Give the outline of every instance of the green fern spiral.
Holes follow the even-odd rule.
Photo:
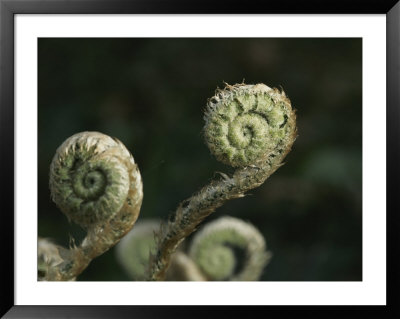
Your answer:
[[[283,146],[287,144],[286,140],[290,139],[295,127],[294,114],[289,101],[284,94],[263,84],[251,85],[238,84],[233,86],[228,85],[225,89],[217,91],[215,96],[209,99],[205,115],[205,122],[204,133],[206,142],[210,150],[218,160],[234,167],[242,167],[257,164],[275,153],[282,152]],[[286,125],[290,119],[290,125]]]
[[[134,280],[144,280],[149,263],[150,253],[155,251],[156,244],[155,237],[155,232],[159,230],[161,221],[157,220],[146,220],[136,223],[132,230],[124,237],[121,240],[116,247],[116,256],[118,261],[124,269],[127,274]]]
[[[206,276],[208,280],[218,280],[216,281],[228,280],[247,281],[259,279],[270,257],[270,253],[266,251],[266,244],[262,235],[254,226],[239,219],[231,217],[222,217],[215,221],[206,224],[203,229],[196,234],[193,240],[189,251],[189,255]]]
[[[124,205],[129,204],[132,197],[130,193],[133,187],[137,187],[134,176],[136,165],[130,153],[120,141],[98,132],[83,132],[74,135],[67,139],[57,150],[50,167],[50,187],[52,198],[62,212],[66,214],[68,218],[83,227],[88,227],[97,223],[107,221],[122,209]]]

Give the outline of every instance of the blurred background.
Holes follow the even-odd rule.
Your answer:
[[[217,162],[211,155],[202,139],[203,115],[207,99],[213,96],[215,88],[244,81],[248,84],[263,83],[271,87],[283,88],[297,111],[298,125],[298,137],[283,166],[260,187],[251,191],[248,196],[229,202],[212,214],[205,222],[227,215],[241,218],[254,224],[262,233],[273,256],[261,279],[267,281],[362,281],[362,39],[342,38],[231,38],[227,39],[199,38],[100,38],[94,39],[40,38],[38,48],[39,75],[38,110],[38,235],[54,239],[59,244],[68,246],[70,237],[81,239],[85,234],[78,226],[69,223],[51,200],[48,183],[50,163],[58,146],[71,135],[83,131],[98,131],[120,139],[131,152],[139,166],[144,184],[144,199],[139,219],[158,218],[166,219],[181,201],[189,197],[216,176],[216,172],[232,173],[233,169]],[[116,260],[114,248],[93,261],[77,279],[84,281],[109,281],[130,280]]]

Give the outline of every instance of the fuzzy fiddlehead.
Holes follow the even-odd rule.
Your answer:
[[[252,225],[239,219],[231,217],[222,217],[215,221],[206,224],[194,237],[189,250],[189,255],[205,276],[209,280],[219,281],[223,280],[240,281],[253,281],[259,279],[271,256],[270,252],[266,251],[266,244],[264,238],[260,232]]]
[[[182,241],[210,214],[228,200],[243,197],[246,192],[261,185],[267,178],[281,166],[283,160],[290,150],[296,137],[296,117],[289,100],[284,93],[263,84],[252,85],[238,84],[233,86],[228,85],[222,90],[217,90],[215,96],[209,99],[204,117],[205,121],[204,134],[206,142],[210,150],[218,159],[224,163],[237,168],[231,177],[222,173],[222,178],[213,181],[190,198],[182,202],[168,222],[158,235],[157,250],[155,255],[151,257],[148,279],[153,280],[163,280],[170,263],[171,255]]]
[[[233,167],[240,167],[262,165],[269,157],[269,160],[285,151],[293,136],[294,122],[294,115],[289,102],[285,95],[262,84],[256,85],[244,85],[228,86],[225,90],[217,91],[216,95],[209,100],[205,116],[204,136],[210,150],[218,160]]]
[[[92,259],[102,254],[118,242],[133,226],[139,214],[143,196],[141,176],[137,166],[131,154],[120,141],[98,132],[83,132],[74,135],[67,139],[57,150],[50,167],[50,188],[53,201],[68,218],[82,227],[87,231],[87,235],[80,245],[65,249],[60,249],[60,255],[63,261],[48,273],[44,280],[68,280],[75,277],[85,269]]]

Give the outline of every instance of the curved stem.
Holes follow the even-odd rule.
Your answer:
[[[179,204],[178,208],[168,223],[157,236],[158,244],[158,249],[155,256],[151,258],[150,280],[163,280],[167,269],[170,263],[171,256],[183,239],[190,235],[203,220],[226,202],[232,199],[243,197],[246,192],[261,185],[281,164],[273,164],[265,163],[265,166],[259,167],[247,167],[237,170],[232,177],[225,176],[221,179],[212,182],[208,185],[204,187],[195,195]]]
[[[171,260],[171,265],[166,274],[166,281],[205,281],[207,280],[193,260],[188,256],[184,253],[180,251],[176,251],[173,256]]]
[[[89,229],[86,237],[79,246],[74,246],[68,249],[58,246],[58,249],[63,262],[51,268],[44,280],[53,281],[67,281],[72,279],[79,275],[90,263],[93,259],[101,255],[118,243],[121,238],[132,228],[136,220],[140,210],[141,198],[137,197],[137,201],[134,210],[122,212],[108,222],[103,224],[94,226],[93,228]]]

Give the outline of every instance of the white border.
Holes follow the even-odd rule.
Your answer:
[[[15,301],[17,305],[125,305],[146,304],[172,305],[176,304],[225,305],[248,304],[273,305],[373,305],[382,305],[386,303],[386,232],[385,228],[386,218],[386,142],[386,17],[382,15],[240,15],[219,16],[149,15],[17,15],[15,20],[16,102],[15,106],[16,124],[16,215]],[[363,37],[363,282],[280,282],[226,283],[122,282],[36,282],[37,181],[37,37]]]

